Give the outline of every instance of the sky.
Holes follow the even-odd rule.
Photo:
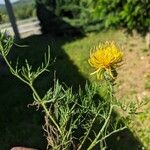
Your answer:
[[[4,0],[0,0],[0,4],[4,4],[5,3]],[[15,2],[19,0],[10,0],[11,2]]]

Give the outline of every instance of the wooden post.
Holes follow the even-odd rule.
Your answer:
[[[18,30],[15,18],[12,6],[10,2],[10,0],[5,0],[5,3],[9,17],[9,19],[11,23],[15,36],[15,37],[18,41],[20,39],[20,35]]]

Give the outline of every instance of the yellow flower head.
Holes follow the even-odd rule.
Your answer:
[[[90,54],[90,57],[88,61],[91,66],[92,67],[96,69],[96,71],[90,74],[92,75],[97,73],[97,74],[99,78],[99,74],[100,76],[102,71],[106,71],[110,74],[113,79],[115,77],[112,75],[112,71],[118,66],[118,62],[119,63],[122,61],[123,57],[123,52],[121,52],[119,46],[114,42],[106,42],[102,44],[97,47],[96,47],[94,52]]]

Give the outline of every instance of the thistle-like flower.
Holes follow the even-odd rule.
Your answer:
[[[106,42],[101,44],[93,50],[95,51],[91,53],[90,56],[89,60],[88,61],[91,66],[92,67],[97,70],[92,73],[91,74],[91,75],[96,74],[97,74],[97,78],[100,79],[98,78],[103,78],[104,73],[106,70],[107,74],[109,74],[114,80],[115,75],[113,74],[115,71],[116,67],[118,67],[118,64],[122,61],[123,57],[123,52],[121,52],[120,47],[114,42]]]

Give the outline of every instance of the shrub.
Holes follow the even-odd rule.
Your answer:
[[[127,31],[131,32],[134,30],[135,30],[142,35],[144,35],[149,31],[150,19],[149,21],[150,15],[150,5],[148,0],[123,0],[125,1],[119,0],[97,0],[97,3],[96,8],[94,12],[95,16],[100,18],[101,21],[104,26],[104,28],[113,27],[123,27],[127,29]]]
[[[95,4],[96,3],[90,0],[82,0],[78,1],[74,0],[73,1],[69,0],[50,0],[52,1],[44,0],[36,0],[37,15],[41,23],[42,29],[43,32],[45,33],[52,32],[52,29],[56,31],[60,29],[60,27],[63,32],[67,32],[68,28],[68,26],[63,27],[64,22],[67,24],[72,25],[75,27],[86,28],[88,24],[94,21],[92,15],[91,15]],[[63,24],[62,22],[63,20]]]
[[[4,23],[8,21],[8,16],[7,18],[6,14],[0,12],[0,24]]]
[[[21,5],[19,8],[19,10],[17,6],[15,7],[14,8],[15,15],[18,20],[26,19],[31,17],[35,17],[36,15],[36,11],[34,5],[35,4],[23,4],[25,5]]]

